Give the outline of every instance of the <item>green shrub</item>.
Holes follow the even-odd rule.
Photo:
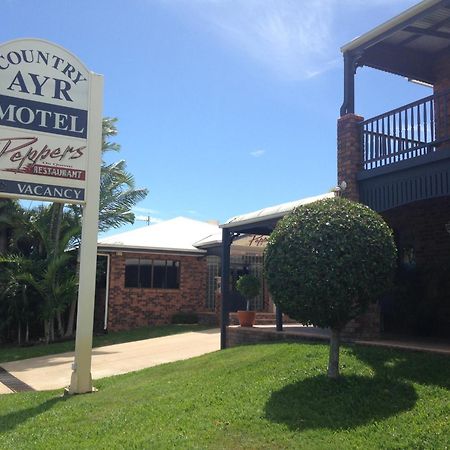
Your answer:
[[[260,279],[253,275],[250,274],[246,274],[239,277],[236,284],[236,288],[241,295],[246,299],[247,303],[247,312],[250,308],[250,301],[258,295],[261,287],[261,283]]]
[[[282,311],[300,322],[321,327],[330,327],[335,338],[339,340],[340,331],[350,320],[365,311],[370,303],[378,300],[390,285],[393,277],[396,258],[396,250],[391,230],[380,216],[366,206],[341,198],[334,198],[320,201],[299,207],[279,221],[269,240],[265,256],[265,264],[268,286],[275,303],[281,307]]]

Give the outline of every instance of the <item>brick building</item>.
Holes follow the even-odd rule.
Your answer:
[[[96,295],[95,326],[97,330],[106,329],[113,331],[123,330],[144,326],[170,323],[173,315],[180,312],[195,312],[214,323],[216,316],[216,304],[220,271],[220,257],[221,235],[218,225],[180,217],[171,220],[101,239],[98,243],[99,260],[103,259],[103,269],[104,277],[97,277],[100,281]],[[249,272],[262,275],[262,254],[265,243],[255,235],[244,239],[236,240],[232,250],[232,289],[234,297],[233,310],[242,309],[243,299],[233,289],[234,284],[240,275]],[[264,291],[254,304],[257,310],[267,310],[268,306],[267,295]]]
[[[352,333],[376,336],[381,332],[442,336],[450,336],[450,80],[450,2],[443,0],[425,0],[401,14],[345,45],[342,49],[344,60],[344,100],[338,125],[338,149],[337,153],[338,183],[345,181],[347,187],[343,194],[349,198],[366,204],[381,214],[393,229],[399,251],[399,268],[395,290],[367,315],[352,324]],[[355,95],[354,80],[357,68],[364,66],[398,75],[428,86],[433,93],[424,98],[371,118],[365,118],[355,113]]]

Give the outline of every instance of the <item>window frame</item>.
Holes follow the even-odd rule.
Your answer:
[[[124,284],[124,289],[142,289],[165,290],[179,290],[181,285],[181,263],[179,260],[171,259],[163,259],[140,257],[125,257]],[[155,287],[155,267],[164,267],[162,283],[158,283],[158,287]],[[133,279],[131,284],[128,276],[127,275],[127,267],[137,267],[137,274],[133,276],[137,278],[136,285],[129,285],[134,283]],[[147,285],[143,285],[142,281],[143,275],[143,268],[150,266],[150,270],[149,283],[144,283]],[[175,277],[168,274],[168,268],[175,268],[176,272]],[[175,284],[168,286],[170,281],[172,281],[175,280]],[[128,261],[133,261],[138,263],[128,264]]]

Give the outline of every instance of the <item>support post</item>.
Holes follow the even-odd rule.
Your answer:
[[[282,311],[280,307],[276,305],[276,330],[279,332],[283,331],[283,322]]]
[[[68,394],[78,394],[92,392],[93,388],[92,384],[91,369],[92,343],[94,311],[98,226],[101,155],[102,119],[103,77],[96,74],[91,74],[91,83],[89,105],[88,149],[89,153],[88,164],[88,175],[86,189],[86,203],[83,208],[82,225],[82,232],[80,248],[80,267],[75,352],[75,356],[70,385],[68,389]]]
[[[356,69],[356,59],[354,55],[347,51],[344,55],[344,98],[343,103],[340,110],[340,115],[341,117],[347,114],[353,114],[355,110],[354,91],[355,91],[354,80]]]
[[[220,348],[223,349],[227,348],[226,337],[227,327],[229,323],[229,296],[230,274],[230,253],[231,241],[232,241],[230,232],[225,227],[222,231],[222,250],[221,273],[221,328]]]

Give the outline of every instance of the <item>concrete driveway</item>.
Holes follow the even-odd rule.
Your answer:
[[[218,329],[212,329],[138,341],[95,348],[92,355],[92,379],[97,379],[139,370],[161,364],[190,358],[219,350],[220,346],[220,334]],[[0,394],[28,390],[50,390],[62,388],[69,385],[72,370],[71,365],[74,359],[74,352],[60,354],[34,358],[1,364],[0,377]]]

